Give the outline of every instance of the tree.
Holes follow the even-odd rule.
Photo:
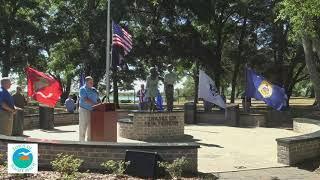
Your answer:
[[[9,0],[4,1],[0,1],[0,13],[1,11],[0,20],[0,57],[2,76],[8,76],[11,71],[18,72],[22,72],[28,61],[29,64],[38,64],[38,65],[44,60],[44,56],[41,52],[45,49],[45,44],[47,40],[46,35],[45,29],[46,23],[45,19],[48,17],[47,10],[47,3],[39,0],[29,0],[21,1]],[[42,62],[43,66],[44,62]]]
[[[301,39],[303,45],[305,56],[306,65],[310,75],[310,79],[313,85],[315,93],[315,96],[318,108],[320,108],[320,73],[316,67],[320,65],[316,61],[315,55],[313,49],[314,49],[320,59],[319,33],[320,11],[319,12],[320,6],[320,1],[316,0],[296,1],[294,0],[284,0],[281,4],[280,19],[286,19],[288,18],[290,22],[293,27],[293,31],[294,35],[297,39]]]

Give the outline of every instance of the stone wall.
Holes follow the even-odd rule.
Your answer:
[[[130,139],[145,141],[156,141],[171,140],[178,139],[184,136],[184,116],[183,112],[159,112],[155,113],[149,112],[133,112],[132,120],[128,119],[119,121],[119,136]]]
[[[278,162],[289,165],[293,165],[308,159],[314,158],[320,156],[320,131],[316,131],[311,133],[293,137],[283,138],[276,139],[277,143],[277,148]],[[316,120],[309,119],[305,118],[298,118],[294,120],[295,130],[301,132],[309,132],[313,130],[317,130],[316,126],[317,126]]]
[[[0,153],[5,155],[7,152],[7,143],[38,143],[39,161],[39,169],[44,169],[51,168],[50,162],[53,161],[57,154],[62,153],[69,154],[84,160],[84,162],[80,169],[87,170],[87,169],[94,170],[101,169],[100,164],[108,160],[124,160],[126,150],[135,150],[152,152],[156,152],[166,161],[172,161],[177,158],[182,158],[180,157],[185,156],[190,163],[190,166],[188,167],[189,171],[193,172],[197,172],[198,162],[197,164],[198,149],[200,146],[194,143],[112,143],[94,142],[90,142],[82,143],[74,141],[59,141],[40,139],[36,139],[16,137],[12,137],[0,135]]]

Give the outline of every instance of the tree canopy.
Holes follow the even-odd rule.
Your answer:
[[[116,100],[118,90],[132,90],[134,80],[138,79],[145,80],[151,67],[156,67],[161,77],[165,72],[168,64],[173,64],[180,77],[188,76],[188,81],[184,84],[193,84],[195,96],[197,91],[197,81],[198,69],[203,69],[214,79],[221,93],[229,96],[232,102],[244,92],[244,66],[250,66],[274,83],[284,87],[289,97],[293,95],[314,95],[320,100],[319,65],[320,49],[319,32],[320,2],[316,0],[297,1],[293,0],[190,0],[119,0],[111,2],[111,19],[119,24],[133,36],[133,50],[124,58],[129,68],[123,70],[113,67],[112,87]],[[0,2],[0,59],[2,76],[7,76],[11,73],[16,73],[23,77],[23,68],[28,64],[40,70],[52,73],[60,79],[63,84],[65,98],[70,92],[72,84],[77,84],[81,73],[93,76],[99,89],[104,86],[106,50],[107,0],[51,0],[47,1],[33,0],[18,1],[7,0]],[[190,92],[190,86],[186,85],[186,90],[181,92]]]

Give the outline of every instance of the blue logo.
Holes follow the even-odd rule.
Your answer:
[[[25,148],[20,148],[16,150],[13,154],[13,162],[16,167],[21,168],[27,168],[32,164],[33,160],[33,155],[31,151]]]

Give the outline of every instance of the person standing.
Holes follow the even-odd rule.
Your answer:
[[[27,101],[25,97],[22,93],[22,89],[19,85],[18,87],[17,85],[16,92],[13,96],[14,104],[15,106],[21,108],[21,110],[19,110],[15,113],[13,122],[13,126],[12,135],[15,136],[19,136],[23,134],[23,127],[24,117],[24,113],[23,108],[24,110],[25,105],[27,105]]]
[[[25,97],[22,93],[22,89],[19,85],[18,87],[17,85],[16,92],[13,96],[14,104],[15,106],[20,108],[23,109],[24,109],[25,105],[27,105],[27,101]]]
[[[144,110],[145,108],[145,102],[146,104],[145,99],[146,91],[144,87],[144,84],[141,84],[141,88],[137,93],[137,97],[139,97],[139,110]]]
[[[74,100],[75,106],[74,111],[77,111],[79,107],[78,96],[75,94],[73,94],[72,99]]]
[[[65,103],[66,108],[69,113],[74,113],[74,112],[76,108],[76,106],[74,100],[72,98],[74,97],[70,94],[66,100]]]
[[[85,78],[85,86],[80,87],[80,94],[79,92],[80,97],[79,104],[79,140],[82,142],[86,140],[89,141],[91,140],[90,131],[91,116],[90,114],[93,109],[94,105],[98,104],[98,98],[99,100],[98,94],[96,90],[93,86],[93,79],[90,75]]]
[[[158,74],[155,68],[154,67],[150,69],[150,71],[151,75],[147,78],[147,81],[146,85],[147,91],[146,96],[148,97],[149,109],[150,111],[154,111],[158,108],[156,108],[155,99],[158,94]]]
[[[167,107],[167,111],[172,112],[173,108],[174,94],[174,84],[177,80],[177,76],[176,75],[173,71],[173,66],[171,65],[168,66],[168,70],[169,72],[165,75],[164,79],[164,83],[166,99]]]
[[[10,136],[12,135],[13,117],[13,116],[19,108],[14,106],[14,102],[13,98],[8,91],[8,88],[9,90],[11,86],[11,82],[9,78],[7,77],[5,77],[1,79],[0,96],[0,134]]]

